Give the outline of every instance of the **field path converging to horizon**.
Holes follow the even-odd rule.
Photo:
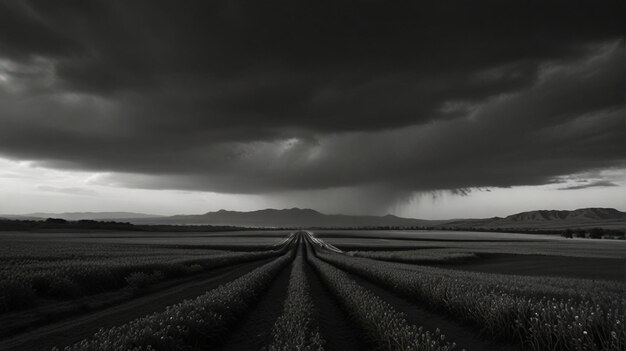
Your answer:
[[[170,245],[161,238],[146,247],[139,245],[136,237],[126,244],[120,236],[110,243],[106,237],[97,244],[84,240],[53,238],[48,252],[30,253],[28,238],[5,238],[12,251],[4,253],[0,278],[21,266],[23,272],[16,278],[3,280],[2,301],[21,301],[9,292],[34,287],[31,305],[6,304],[0,314],[1,329],[0,350],[144,350],[531,350],[624,350],[626,346],[626,283],[618,270],[625,257],[614,257],[619,250],[597,248],[591,256],[577,257],[576,250],[570,250],[565,255],[545,254],[525,271],[514,264],[533,258],[522,250],[528,245],[542,245],[546,251],[557,252],[558,245],[546,239],[519,242],[500,240],[497,245],[459,245],[457,240],[452,242],[412,239],[412,244],[400,251],[391,237],[387,247],[361,234],[358,250],[349,251],[353,246],[342,244],[338,234],[298,231],[269,237],[266,243],[245,246],[246,234],[231,234],[220,248],[213,239],[196,236],[186,244]],[[99,277],[118,283],[96,289],[82,284]],[[608,272],[590,280],[591,271],[582,269],[584,264],[598,264]],[[72,296],[59,295],[58,280],[75,290]],[[127,265],[117,265],[100,256],[103,249]],[[569,271],[557,266],[577,259],[581,261]],[[543,265],[556,267],[539,272]]]

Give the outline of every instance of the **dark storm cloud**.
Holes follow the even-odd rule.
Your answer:
[[[624,165],[624,2],[568,1],[395,2],[381,1],[170,1],[75,1],[0,1],[0,154],[13,158],[34,160],[51,167],[116,172],[109,181],[129,186],[248,193],[340,187],[373,187],[399,194],[410,191],[551,183],[561,175]]]

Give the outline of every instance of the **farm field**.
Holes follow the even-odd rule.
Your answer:
[[[244,250],[269,248],[286,239],[293,232],[285,231],[254,231],[232,232],[142,232],[104,231],[82,232],[65,232],[0,232],[0,239],[4,242],[30,242],[36,244],[52,242],[61,243],[86,243],[95,244],[99,243],[108,244],[131,244],[172,247],[220,249],[239,249]]]
[[[626,350],[626,242],[617,240],[568,240],[558,237],[500,233],[395,231],[254,231],[219,233],[147,233],[106,231],[86,233],[0,233],[0,350],[201,350]]]
[[[564,239],[556,236],[551,240],[535,240],[531,234],[526,240],[467,240],[463,241],[438,239],[438,240],[427,239],[395,238],[377,237],[365,238],[346,235],[344,236],[335,236],[324,240],[329,243],[340,248],[345,251],[381,251],[399,250],[447,248],[479,253],[497,253],[523,255],[552,255],[574,257],[586,257],[622,259],[626,258],[625,248],[626,240],[598,240],[576,239]]]
[[[314,232],[320,238],[326,239],[333,238],[359,238],[382,239],[430,240],[439,241],[439,240],[454,241],[545,241],[564,240],[564,238],[552,235],[532,234],[503,233],[495,232],[457,231],[429,230],[343,230],[339,231],[329,230],[318,230]]]

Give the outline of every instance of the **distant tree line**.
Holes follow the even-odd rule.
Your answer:
[[[599,227],[588,229],[577,228],[557,229],[536,229],[524,228],[520,229],[514,228],[473,228],[437,227],[435,229],[458,231],[468,231],[491,232],[514,233],[531,234],[560,235],[567,238],[579,237],[580,238],[593,238],[597,239],[604,238],[615,238],[622,239],[626,236],[624,230],[599,228]]]
[[[594,238],[598,239],[603,238],[624,239],[626,234],[624,230],[599,228],[599,227],[588,229],[573,228],[561,229],[542,229],[520,228],[487,228],[465,227],[429,226],[369,226],[365,227],[336,227],[332,228],[326,227],[315,227],[309,229],[338,230],[391,230],[433,230],[456,231],[479,232],[490,232],[531,234],[554,235],[560,235],[567,238]]]
[[[0,231],[74,230],[112,230],[158,232],[213,232],[236,231],[265,230],[290,230],[303,229],[298,227],[275,227],[271,228],[203,225],[137,225],[127,222],[85,220],[69,221],[58,218],[49,218],[45,220],[18,220],[0,219]],[[386,230],[390,231],[401,230],[433,230],[483,232],[518,233],[527,234],[560,235],[567,238],[603,238],[622,239],[626,238],[624,230],[600,228],[599,227],[588,229],[575,228],[561,229],[496,228],[457,227],[437,226],[355,226],[351,227],[310,227],[306,229],[317,230],[359,230],[363,231],[378,230]]]
[[[18,220],[0,219],[0,231],[44,231],[67,230],[111,230],[134,231],[157,232],[212,232],[233,231],[258,230],[258,228],[250,228],[231,226],[191,225],[137,225],[127,222],[103,221],[88,220],[68,221],[64,219],[56,218],[49,218],[44,220]]]
[[[566,238],[586,238],[599,239],[603,238],[624,239],[625,237],[625,232],[620,230],[599,228],[600,227],[596,227],[588,230],[582,229],[567,229],[563,231],[561,235]]]

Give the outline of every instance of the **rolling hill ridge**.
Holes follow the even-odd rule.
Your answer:
[[[584,208],[571,211],[563,210],[540,210],[524,212],[512,215],[502,218],[498,217],[483,219],[456,220],[445,223],[445,226],[458,228],[465,227],[492,229],[499,228],[542,229],[588,228],[593,227],[599,227],[615,229],[626,228],[626,212],[622,212],[612,208]]]
[[[506,217],[498,217],[474,219],[431,220],[399,217],[394,215],[376,216],[365,216],[334,214],[324,214],[312,209],[289,208],[291,209],[266,209],[246,212],[222,210],[195,215],[160,216],[122,212],[112,212],[48,213],[35,213],[23,216],[2,216],[6,218],[31,219],[52,217],[70,220],[88,219],[127,222],[136,224],[177,225],[207,225],[224,226],[300,228],[395,227],[413,227],[495,229],[555,229],[600,227],[610,229],[626,229],[626,213],[612,208],[587,208],[572,210],[540,210],[517,213]]]

